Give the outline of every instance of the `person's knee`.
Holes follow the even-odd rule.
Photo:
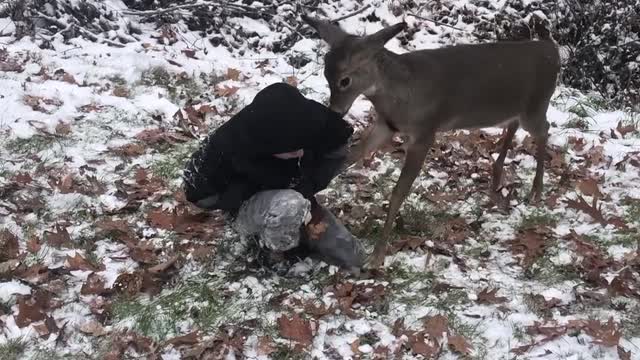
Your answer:
[[[251,232],[257,235],[263,245],[273,251],[286,251],[298,246],[300,242],[300,230],[303,224],[309,221],[311,204],[302,194],[289,189],[269,190],[257,193],[243,205],[238,223],[245,232]]]

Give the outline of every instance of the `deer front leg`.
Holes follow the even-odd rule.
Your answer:
[[[347,158],[340,171],[341,172],[360,160],[379,149],[384,144],[392,139],[394,133],[383,121],[377,121],[372,127],[368,134],[364,135],[360,142],[351,149]]]
[[[374,251],[368,263],[369,267],[376,268],[383,265],[394,222],[400,208],[409,193],[416,178],[419,174],[427,154],[433,142],[433,134],[426,139],[422,139],[422,141],[414,141],[408,146],[403,167],[399,178],[392,192],[386,219],[381,236],[375,243]]]
[[[508,150],[512,142],[514,136],[520,125],[518,121],[514,121],[508,125],[506,133],[503,139],[503,145],[498,157],[493,165],[492,184],[492,191],[497,192],[500,187],[502,178],[504,163]]]

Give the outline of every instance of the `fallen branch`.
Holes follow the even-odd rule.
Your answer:
[[[34,17],[37,17],[47,21],[48,22],[62,29],[64,29],[68,27],[68,25],[64,23],[53,17],[51,17],[39,11],[35,13],[38,14]]]
[[[126,15],[146,16],[157,15],[175,11],[179,10],[190,9],[194,8],[207,6],[212,5],[207,3],[194,3],[190,4],[186,4],[174,6],[168,8],[153,10],[146,10],[142,11],[132,10],[123,10],[122,13]]]
[[[353,12],[337,18],[330,20],[330,22],[338,22],[354,16],[359,14],[370,8],[370,5],[367,5]]]
[[[432,22],[438,25],[447,27],[463,32],[468,32],[467,30],[450,25],[440,22],[439,21],[424,17],[411,13],[407,14],[421,20]]]

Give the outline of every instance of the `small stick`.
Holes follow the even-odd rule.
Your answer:
[[[370,4],[367,5],[353,12],[337,18],[329,20],[331,22],[338,22],[354,16],[359,14],[371,7]]]
[[[464,32],[468,32],[467,30],[463,29],[453,26],[428,18],[416,15],[416,14],[411,13],[407,14],[421,20],[432,22],[438,25],[447,27],[460,31]]]

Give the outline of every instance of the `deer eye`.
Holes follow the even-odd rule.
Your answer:
[[[343,77],[339,82],[339,86],[343,89],[348,88],[351,83],[351,78],[349,77]]]

